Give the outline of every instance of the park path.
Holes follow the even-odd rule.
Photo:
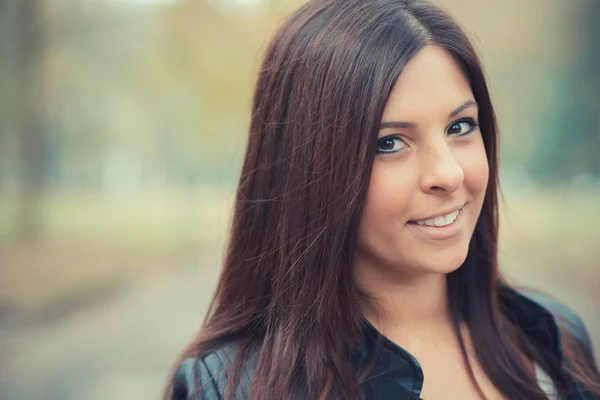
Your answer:
[[[83,400],[158,399],[166,379],[170,365],[184,345],[191,339],[199,327],[217,278],[217,259],[202,263],[204,268],[195,263],[191,266],[177,266],[173,271],[140,278],[111,298],[98,304],[87,306],[54,323],[41,326],[0,328],[0,399],[7,400]]]

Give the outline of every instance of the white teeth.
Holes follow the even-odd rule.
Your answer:
[[[415,221],[418,225],[435,226],[439,227],[448,225],[454,222],[458,216],[459,210],[450,213],[444,216],[441,216],[434,218],[419,221]]]
[[[450,224],[455,220],[457,213],[456,211],[453,212],[445,216],[445,223],[446,225]]]
[[[435,218],[434,221],[435,226],[442,226],[446,225],[446,221],[444,216],[440,216]]]

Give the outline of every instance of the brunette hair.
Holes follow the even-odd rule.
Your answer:
[[[464,265],[448,276],[449,304],[471,379],[475,382],[458,323],[469,326],[476,355],[491,382],[508,398],[525,400],[546,399],[533,373],[523,366],[523,355],[544,367],[560,389],[563,373],[560,361],[540,351],[499,308],[498,291],[506,285],[497,272],[498,200],[497,126],[480,60],[462,29],[441,9],[423,0],[313,0],[304,5],[283,24],[268,48],[256,85],[247,148],[237,192],[229,242],[220,279],[201,332],[179,359],[203,355],[235,340],[238,349],[225,396],[232,399],[241,366],[251,355],[257,359],[250,394],[251,399],[361,399],[360,384],[367,374],[354,372],[349,359],[363,332],[362,306],[370,299],[354,284],[352,270],[358,228],[370,176],[382,114],[393,85],[410,59],[426,45],[437,45],[451,53],[466,75],[479,107],[479,122],[489,164],[490,177],[483,205]]]

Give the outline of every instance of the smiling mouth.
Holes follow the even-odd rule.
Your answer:
[[[450,225],[457,219],[461,212],[464,206],[459,209],[453,211],[445,215],[439,216],[432,218],[421,220],[412,220],[407,223],[409,224],[422,226],[439,227],[444,227]]]

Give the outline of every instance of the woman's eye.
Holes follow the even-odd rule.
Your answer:
[[[467,134],[473,131],[478,124],[472,119],[464,119],[466,120],[461,120],[454,123],[449,127],[447,132],[449,135],[453,135],[462,136]]]
[[[402,150],[407,145],[398,137],[388,137],[377,140],[377,153],[384,154],[388,154],[395,153]]]

